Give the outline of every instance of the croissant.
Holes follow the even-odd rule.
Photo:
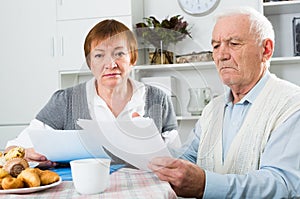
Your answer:
[[[24,187],[24,183],[20,179],[9,176],[4,178],[3,177],[1,184],[2,188],[5,189],[11,189],[22,188]]]
[[[41,185],[40,177],[39,176],[34,170],[35,169],[29,168],[27,168],[21,172],[17,177],[19,179],[23,181],[27,188],[28,187],[37,187]]]
[[[29,165],[27,161],[25,159],[21,158],[13,158],[15,159],[11,159],[5,162],[4,166],[3,164],[3,169],[7,171],[11,176],[16,177],[21,173],[21,171],[29,167]]]
[[[59,181],[60,178],[58,174],[54,172],[49,170],[44,170],[46,171],[42,171],[40,174],[41,185],[46,185],[51,184],[55,182]]]

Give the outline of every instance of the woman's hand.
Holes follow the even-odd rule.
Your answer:
[[[159,178],[161,180],[169,182],[174,190],[178,196],[189,197],[193,197],[202,198],[204,192],[205,186],[205,174],[204,170],[197,166],[197,165],[185,160],[166,157],[161,158],[155,158],[149,163],[149,167]]]
[[[47,157],[41,154],[37,153],[34,149],[35,148],[28,148],[26,149],[25,150],[25,159],[29,162],[37,162],[39,163],[38,167],[41,168],[46,168],[55,167],[56,165],[56,163],[51,161],[47,159]]]

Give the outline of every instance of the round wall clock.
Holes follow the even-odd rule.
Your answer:
[[[187,13],[193,15],[203,16],[208,14],[212,12],[218,6],[220,2],[220,0],[177,0],[181,8]]]

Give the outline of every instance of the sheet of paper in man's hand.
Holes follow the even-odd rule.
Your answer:
[[[103,146],[115,155],[131,164],[137,168],[145,170],[149,170],[147,166],[150,160],[155,157],[160,157],[164,156],[171,157],[171,155],[159,132],[152,119],[146,118],[135,118],[129,121],[103,121],[99,126],[96,121],[79,119],[77,123],[80,126],[89,133],[94,134],[93,137],[97,137],[97,142],[101,143]]]

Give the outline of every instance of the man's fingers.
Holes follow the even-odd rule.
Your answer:
[[[154,165],[159,168],[159,167],[162,168],[160,167],[176,168],[178,166],[179,160],[177,159],[172,158],[168,157],[158,157],[156,158],[155,158],[150,161],[150,165]]]

